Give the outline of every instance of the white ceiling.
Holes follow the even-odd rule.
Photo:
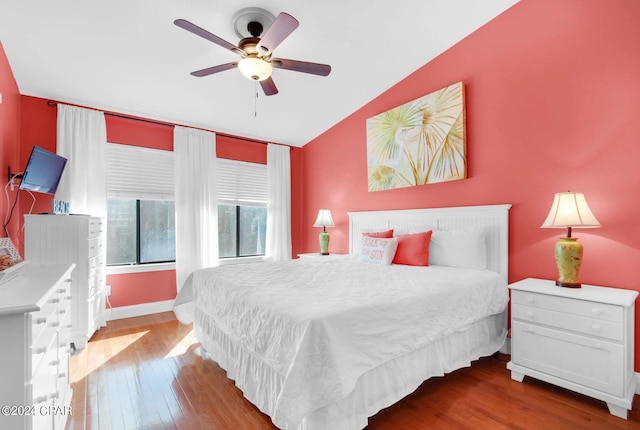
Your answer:
[[[273,0],[117,0],[101,1],[79,0],[0,0],[0,36],[21,94],[60,101],[295,146],[302,146],[368,102],[512,5],[518,0],[336,0],[314,1]],[[192,71],[239,59],[237,55],[173,25],[175,18],[185,18],[235,45],[238,41],[231,17],[244,7],[261,7],[276,15],[283,11],[297,18],[301,25],[274,51],[276,57],[331,64],[332,73],[325,77],[275,69],[272,76],[281,93],[266,98],[260,90],[255,100],[255,84],[233,69],[201,79],[191,76]]]

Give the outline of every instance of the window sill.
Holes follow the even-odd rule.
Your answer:
[[[107,266],[106,270],[106,274],[109,275],[137,273],[151,272],[169,270],[175,270],[175,262],[171,262],[167,263],[148,264],[136,265]]]
[[[265,258],[264,256],[253,256],[251,257],[226,258],[219,259],[219,265],[240,264],[260,262],[264,262]]]
[[[107,266],[106,271],[106,275],[111,275],[135,273],[154,272],[154,271],[175,270],[176,266],[174,261],[169,263],[146,264],[138,265]],[[260,262],[264,261],[265,256],[257,256],[253,257],[227,258],[219,259],[219,265],[240,264]]]

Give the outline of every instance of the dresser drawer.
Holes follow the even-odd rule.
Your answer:
[[[623,323],[623,307],[615,305],[555,296],[524,291],[512,290],[512,303],[523,305],[535,308],[546,309],[563,313],[587,317],[619,323]]]
[[[624,338],[624,332],[622,323],[618,323],[605,320],[567,313],[517,304],[512,304],[512,317],[517,320],[554,327],[563,330],[567,330],[577,332],[588,335],[621,342]]]
[[[514,320],[512,327],[512,359],[513,363],[608,393],[617,396],[624,396],[624,370],[618,364],[624,360],[624,346],[621,344],[525,323]]]
[[[88,233],[89,240],[90,239],[97,238],[101,236],[102,232],[102,220],[98,218],[93,218],[89,220]]]

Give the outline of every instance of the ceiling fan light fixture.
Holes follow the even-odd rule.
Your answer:
[[[249,79],[257,81],[262,81],[270,77],[272,72],[272,67],[270,63],[262,59],[255,57],[248,57],[241,59],[238,63],[238,67],[240,71],[243,75]]]

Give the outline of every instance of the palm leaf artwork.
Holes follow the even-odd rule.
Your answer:
[[[464,89],[462,81],[375,116],[367,120],[368,180],[368,191],[378,191],[462,179],[466,178],[466,155],[464,105]]]

